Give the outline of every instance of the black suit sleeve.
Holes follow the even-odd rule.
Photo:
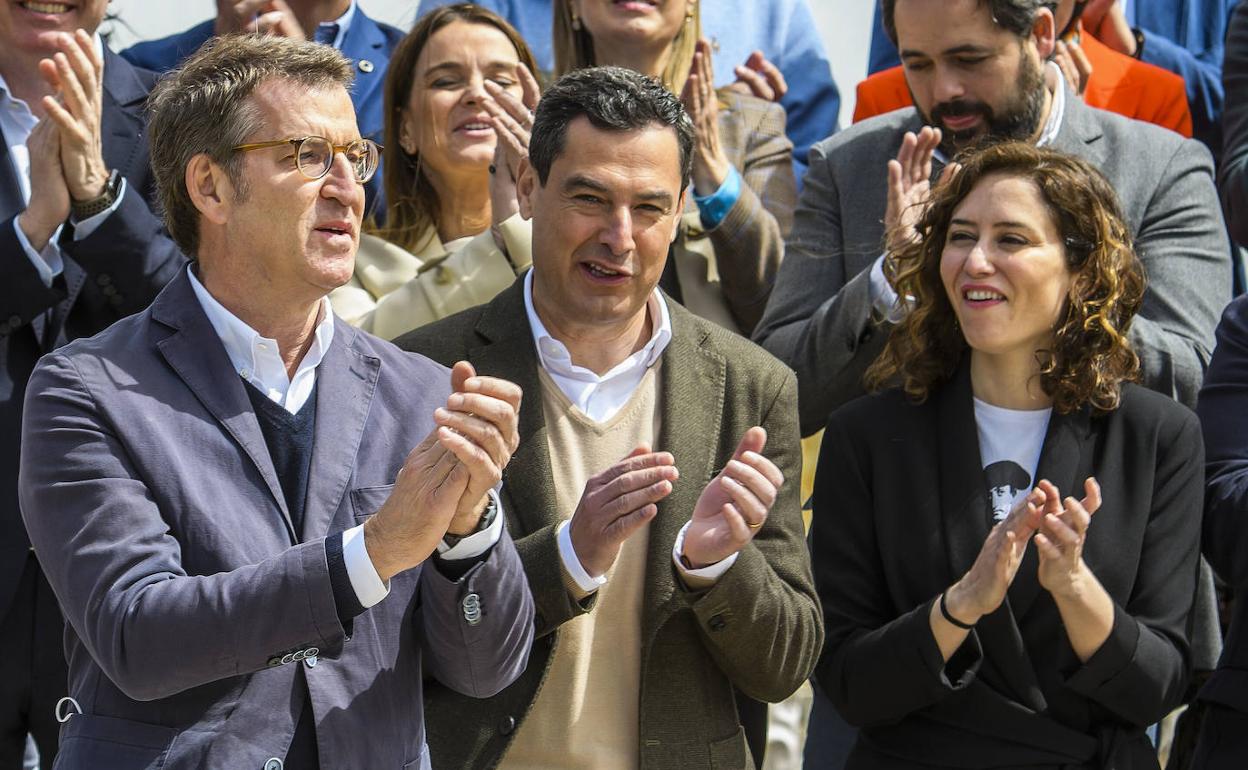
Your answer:
[[[0,282],[0,330],[6,334],[29,323],[36,317],[65,298],[65,293],[54,284],[52,287],[46,286],[22,245],[16,232],[17,214],[0,223],[0,252],[4,260],[3,268],[4,280]]]
[[[1203,526],[1203,551],[1209,562],[1222,578],[1239,590],[1248,589],[1248,303],[1248,297],[1242,297],[1229,305],[1218,328],[1216,349],[1197,405],[1205,441],[1207,482]]]
[[[870,457],[853,439],[855,429],[842,422],[835,412],[824,434],[814,489],[814,516],[810,536],[817,589],[823,604],[826,642],[815,676],[847,722],[860,726],[893,723],[914,712],[937,703],[974,682],[983,654],[976,631],[972,633],[947,664],[942,658],[928,621],[934,598],[919,606],[897,612],[878,553]]]
[[[1224,150],[1218,185],[1227,222],[1233,237],[1239,243],[1248,244],[1248,4],[1240,3],[1233,15],[1228,33],[1223,71],[1226,100],[1223,116]]]

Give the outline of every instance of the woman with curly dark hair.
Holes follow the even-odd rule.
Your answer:
[[[1086,161],[1024,144],[1010,142],[963,155],[937,188],[910,244],[898,254],[890,277],[911,308],[866,376],[874,393],[848,404],[829,418],[816,477],[811,544],[828,639],[816,677],[846,719],[862,729],[846,768],[1158,768],[1158,761],[1144,730],[1180,703],[1188,672],[1187,620],[1195,591],[1202,495],[1202,442],[1194,414],[1171,400],[1132,383],[1140,366],[1126,334],[1144,296],[1144,277],[1110,184]]]

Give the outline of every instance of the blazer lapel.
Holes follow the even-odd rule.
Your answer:
[[[303,521],[301,543],[326,535],[352,475],[380,372],[381,360],[358,349],[359,332],[335,317],[334,338],[326,355],[316,369],[316,425]]]
[[[1073,413],[1063,415],[1053,411],[1036,471],[1036,480],[1046,479],[1056,486],[1064,500],[1065,496],[1083,497],[1082,483],[1091,473],[1092,456],[1090,412],[1085,408]],[[1008,595],[1015,617],[1021,619],[1031,608],[1041,589],[1038,579],[1038,554],[1035,546],[1030,546]]]
[[[660,433],[656,448],[672,452],[681,475],[672,493],[658,505],[658,514],[651,523],[648,546],[645,596],[642,620],[642,640],[649,640],[675,607],[677,588],[671,553],[677,534],[689,519],[705,486],[719,470],[715,462],[720,448],[726,372],[726,362],[703,346],[710,331],[700,325],[690,313],[678,304],[668,300],[673,336],[662,358],[658,387],[660,418]],[[735,447],[736,436],[729,442]]]
[[[942,444],[952,450],[942,452],[939,460],[940,476],[941,514],[951,574],[957,580],[971,568],[989,534],[991,513],[979,444],[971,390],[969,360],[968,356],[950,381],[938,393],[938,426]],[[1044,710],[1046,704],[1012,609],[1013,589],[1000,608],[979,620],[977,631],[984,649],[987,667],[985,678],[993,686],[1008,691],[1013,698],[1037,711]],[[1034,547],[1030,547],[1014,583],[1029,572],[1034,576]]]
[[[139,140],[144,127],[142,111],[147,92],[132,66],[105,47],[103,78],[103,97],[101,131],[104,159],[109,168],[118,169],[124,175],[130,174],[138,152],[143,144]],[[134,194],[142,192],[135,189]]]
[[[1083,158],[1101,168],[1107,159],[1105,143],[1101,141],[1103,137],[1103,131],[1097,119],[1093,108],[1086,105],[1083,100],[1067,90],[1062,122],[1051,148]]]
[[[469,357],[479,371],[485,371],[519,385],[524,393],[519,418],[519,444],[503,476],[503,485],[515,508],[511,513],[519,522],[522,532],[531,533],[558,520],[558,509],[554,491],[554,479],[543,412],[540,381],[538,375],[539,362],[528,321],[523,294],[525,281],[523,275],[486,307],[475,328],[484,344],[469,350]]]
[[[259,471],[281,516],[286,535],[295,543],[297,538],[277,475],[243,383],[235,372],[222,344],[195,296],[185,272],[180,272],[154,302],[151,309],[153,319],[173,329],[174,333],[158,342],[157,347],[170,366],[207,410],[243,449]]]

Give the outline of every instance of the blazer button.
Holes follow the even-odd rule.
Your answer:
[[[21,326],[22,320],[19,315],[13,314],[15,315],[10,316],[7,323],[10,329],[16,329]]]
[[[101,286],[107,286],[112,283],[111,275],[105,274],[100,274],[96,279],[97,284]]]
[[[721,615],[713,615],[708,622],[709,628],[713,631],[720,631],[724,629],[727,624]]]
[[[469,625],[474,626],[480,623],[482,614],[479,594],[472,592],[465,596],[462,602],[463,613],[466,621]]]
[[[263,766],[263,770],[283,770],[284,765],[281,759],[275,757],[267,759]]]
[[[303,660],[307,669],[315,668],[318,663],[318,657],[310,655]]]
[[[505,736],[510,734],[514,731],[516,723],[514,717],[510,716],[506,716],[500,720],[499,727],[500,733]]]

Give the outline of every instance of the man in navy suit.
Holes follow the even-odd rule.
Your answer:
[[[23,528],[18,506],[17,485],[22,404],[29,377],[39,357],[74,338],[93,335],[119,319],[143,309],[185,261],[151,211],[155,193],[149,166],[142,107],[154,78],[109,51],[95,33],[105,12],[107,0],[83,0],[53,13],[38,13],[18,3],[0,3],[0,208],[0,258],[3,262],[0,302],[0,651],[0,768],[20,768],[27,731],[36,736],[45,769],[55,757],[57,726],[53,714],[57,699],[66,693],[61,617]]]
[[[204,43],[216,35],[253,31],[331,44],[351,60],[355,68],[355,79],[351,94],[362,136],[380,142],[384,126],[383,85],[391,53],[404,34],[401,30],[369,18],[354,0],[217,0],[218,13],[216,17],[169,37],[139,43],[122,52],[122,56],[135,65],[158,72],[164,72],[177,66]],[[367,212],[385,213],[381,169],[366,187]]]

